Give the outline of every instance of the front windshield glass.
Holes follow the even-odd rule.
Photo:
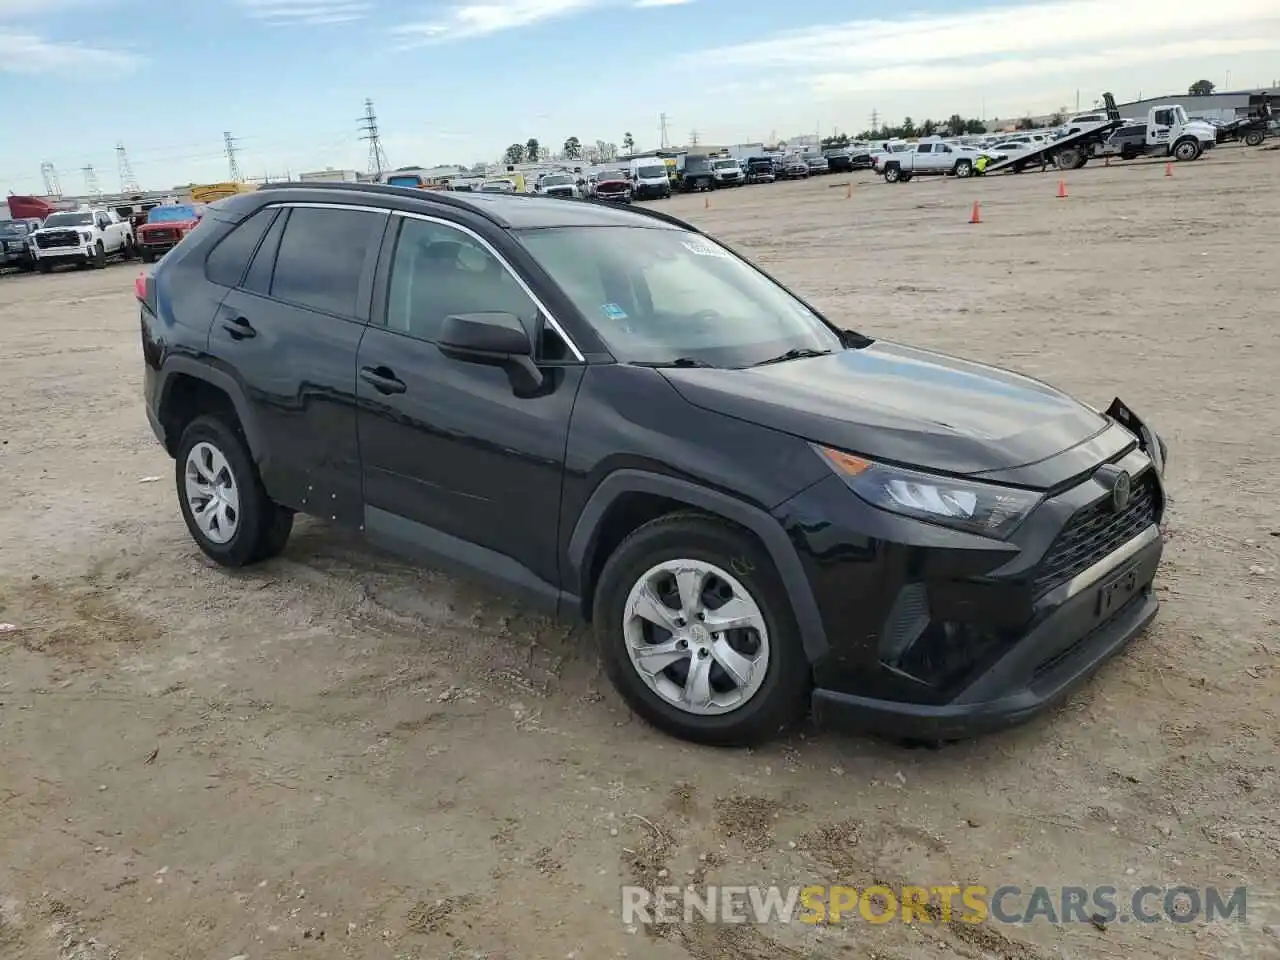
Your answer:
[[[89,225],[93,224],[93,215],[88,212],[76,212],[74,213],[55,213],[48,216],[43,224],[45,228]]]
[[[643,179],[664,178],[668,175],[665,166],[652,165],[640,167],[637,172],[638,176]]]
[[[715,161],[715,165],[716,169],[724,169],[737,168],[739,165],[737,161],[732,159],[723,159]]]
[[[152,209],[147,216],[147,223],[152,224],[182,222],[196,219],[196,212],[193,207],[182,205],[169,205]]]
[[[684,359],[721,367],[745,367],[793,349],[824,351],[841,349],[841,338],[814,313],[759,271],[703,236],[681,230],[644,227],[567,227],[520,231],[520,241],[597,330],[621,362],[664,364]]]
[[[572,178],[566,175],[549,175],[543,177],[542,182],[543,186],[547,186],[568,185],[572,183]]]
[[[4,223],[0,223],[0,236],[11,238],[16,237],[24,237],[29,231],[26,223],[14,221]]]

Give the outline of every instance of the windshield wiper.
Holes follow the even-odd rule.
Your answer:
[[[777,356],[752,364],[752,366],[768,365],[798,359],[828,355],[834,351],[824,349],[804,348],[793,348]]]
[[[674,367],[687,368],[710,368],[714,365],[705,361],[687,357],[680,357],[667,361],[634,361],[631,365],[652,368]]]

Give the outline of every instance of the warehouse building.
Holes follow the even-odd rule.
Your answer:
[[[1202,95],[1178,94],[1118,104],[1121,116],[1127,118],[1145,118],[1152,107],[1182,104],[1190,118],[1224,122],[1228,122],[1256,113],[1263,104],[1269,102],[1274,113],[1280,113],[1280,88],[1261,88],[1255,89]]]

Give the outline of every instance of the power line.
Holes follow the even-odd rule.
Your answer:
[[[63,194],[56,168],[52,162],[48,161],[43,161],[40,168],[44,184],[46,195],[55,198],[61,198]]]
[[[372,99],[365,99],[365,113],[360,119],[360,129],[362,133],[359,139],[369,143],[368,173],[379,178],[389,166],[387,158],[381,143],[375,110]]]
[[[101,197],[101,192],[100,187],[95,169],[91,163],[82,168],[87,195],[94,197]]]
[[[236,144],[238,140],[232,137],[230,131],[224,131],[224,153],[228,162],[229,179],[233,182],[242,182],[242,177],[237,158]]]
[[[140,192],[140,187],[133,171],[123,142],[118,142],[116,148],[117,161],[121,193],[127,193]]]

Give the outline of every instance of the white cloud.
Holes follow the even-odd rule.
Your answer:
[[[1216,0],[1212,3],[1183,0],[1056,0],[1046,3],[981,8],[959,13],[907,16],[890,20],[859,20],[786,32],[763,40],[707,50],[688,58],[702,70],[711,65],[766,67],[788,66],[808,70],[841,65],[855,71],[962,60],[975,64],[998,62],[1003,56],[1035,54],[1051,62],[1060,51],[1082,48],[1086,51],[1122,44],[1151,48],[1173,39],[1189,41],[1221,34],[1231,24],[1235,35],[1280,41],[1280,8],[1274,0]]]
[[[100,67],[115,71],[133,70],[142,63],[142,58],[127,52],[92,46],[76,42],[56,42],[32,33],[23,33],[0,29],[0,72],[34,74],[74,66],[88,69]]]
[[[685,5],[694,1],[692,0],[635,0],[633,6],[637,8],[652,8]]]
[[[490,0],[490,2],[470,3],[447,8],[441,17],[433,20],[407,23],[394,28],[393,33],[400,38],[404,46],[409,47],[484,36],[572,15],[601,5],[600,0]]]
[[[373,11],[374,3],[363,0],[239,0],[239,4],[249,16],[274,25],[327,25],[353,22],[365,18]]]

